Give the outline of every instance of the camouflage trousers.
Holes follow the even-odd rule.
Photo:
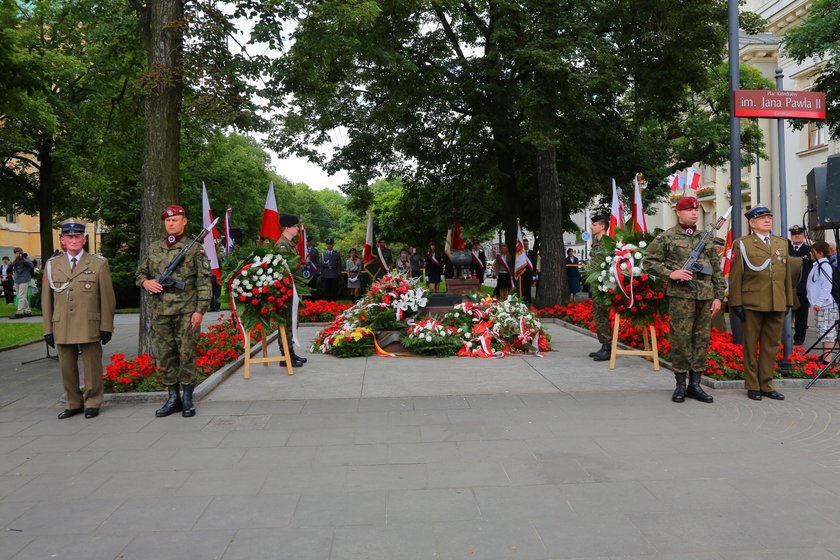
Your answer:
[[[194,331],[191,327],[191,321],[192,313],[176,315],[155,315],[152,320],[151,342],[156,351],[158,360],[163,370],[162,379],[164,384],[168,386],[178,383],[191,385],[195,383],[197,374],[197,368],[195,362],[197,355],[198,331]]]
[[[604,344],[611,344],[612,340],[612,326],[610,320],[610,307],[606,307],[593,302],[593,316],[596,326],[596,332],[599,343]]]
[[[671,296],[669,303],[670,327],[669,340],[671,344],[670,359],[675,373],[702,372],[706,370],[706,360],[708,347],[710,339],[711,319],[711,306],[712,300],[696,300],[675,297]]]

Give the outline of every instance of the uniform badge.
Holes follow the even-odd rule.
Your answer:
[[[176,242],[176,238],[174,235],[170,235],[167,237],[167,241],[171,244],[173,244]],[[170,213],[171,215],[171,212]]]
[[[89,289],[91,288],[91,284],[89,283],[87,283],[84,285],[85,289]]]

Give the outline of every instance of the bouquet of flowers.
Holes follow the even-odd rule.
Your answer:
[[[417,285],[416,281],[399,274],[388,274],[373,285],[370,290],[356,305],[360,314],[365,316],[364,322],[371,328],[375,330],[390,329],[402,329],[406,327],[405,318],[427,304],[427,291]]]
[[[357,327],[345,330],[334,333],[331,337],[330,353],[339,358],[358,357],[363,357],[372,355],[375,351],[374,340],[374,334],[371,329],[364,327]]]
[[[252,260],[240,268],[230,281],[229,286],[233,310],[245,329],[250,330],[258,325],[268,332],[285,323],[284,311],[291,305],[294,292],[294,278],[285,259],[281,255],[269,253],[262,256],[254,256]]]
[[[463,344],[463,341],[454,327],[445,325],[431,317],[410,325],[401,339],[403,346],[416,354],[443,357],[454,355]]]

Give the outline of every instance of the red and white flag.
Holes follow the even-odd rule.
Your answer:
[[[305,224],[301,223],[300,230],[298,235],[298,239],[296,248],[302,265],[306,263],[308,258],[308,248],[307,244],[306,235]]]
[[[731,220],[730,222],[729,229],[727,235],[723,253],[721,267],[722,271],[722,275],[725,277],[729,275],[732,259],[733,241],[732,237]]]
[[[624,221],[622,207],[621,203],[619,199],[615,178],[612,181],[612,198],[611,209],[610,224],[608,234],[610,237],[614,237],[616,227],[624,227]]]
[[[692,168],[689,168],[686,173],[686,184],[693,190],[697,190],[699,187],[701,178],[701,174],[697,171]]]
[[[232,213],[232,208],[227,208],[225,215],[224,225],[225,237],[225,244],[224,253],[225,257],[229,256],[230,252],[233,251],[234,245],[234,240],[231,233],[232,227],[231,217]]]
[[[271,182],[267,196],[262,219],[260,234],[260,238],[268,238],[276,243],[279,239],[281,234],[281,230],[279,222],[279,215],[274,190],[273,182]]]
[[[218,284],[221,285],[221,278],[219,262],[215,244],[215,239],[219,237],[218,229],[214,227],[211,235],[205,236],[203,242],[204,251],[209,260],[212,274],[216,277]],[[204,182],[202,182],[202,224],[205,229],[213,223],[212,213],[210,207],[209,200]]]
[[[676,192],[679,190],[680,184],[680,179],[678,174],[673,174],[669,179],[669,181],[672,192]]]
[[[634,197],[632,207],[632,213],[634,225],[634,230],[643,233],[647,233],[646,219],[644,211],[640,185],[637,179],[634,178],[633,182],[634,184]]]
[[[368,217],[365,241],[363,248],[363,265],[367,266],[371,262],[374,260],[372,252],[373,242],[373,235],[372,214],[370,208],[368,211]]]
[[[514,265],[514,274],[515,278],[519,278],[525,271],[529,267],[529,263],[525,249],[521,228],[518,224],[517,229],[517,237],[515,258]]]

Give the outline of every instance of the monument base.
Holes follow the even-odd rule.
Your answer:
[[[446,280],[447,294],[460,295],[469,292],[475,292],[480,291],[480,282],[477,278],[475,279],[448,278]]]

